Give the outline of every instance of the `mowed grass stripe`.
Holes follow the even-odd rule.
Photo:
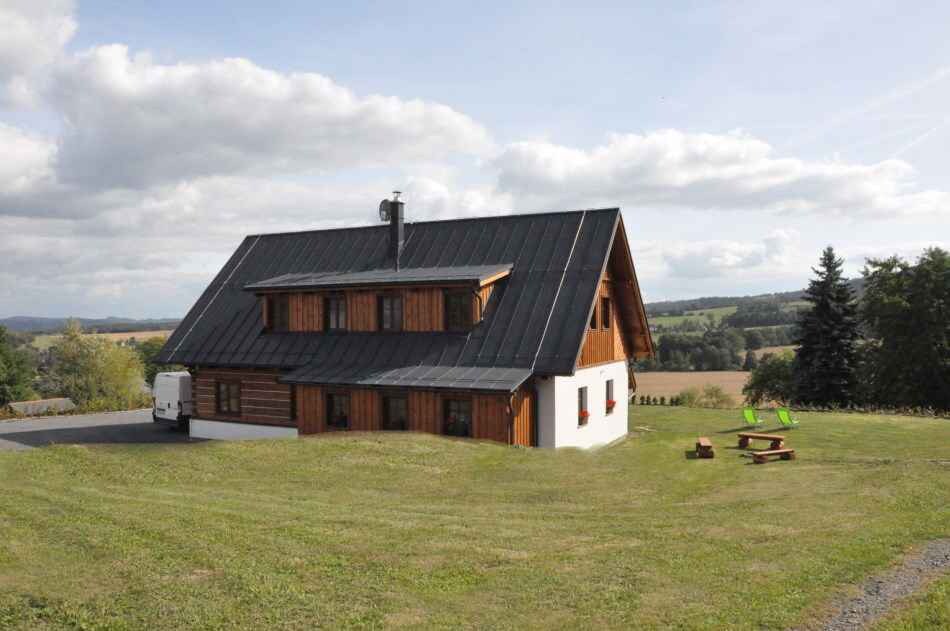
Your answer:
[[[802,428],[785,433],[799,460],[755,467],[734,448],[737,412],[635,406],[631,423],[658,429],[596,452],[527,450],[427,436],[353,435],[290,441],[162,446],[58,447],[0,457],[0,522],[10,534],[0,541],[0,627],[59,628],[80,624],[117,628],[387,627],[620,628],[786,628],[814,618],[837,591],[886,565],[911,544],[944,535],[950,522],[946,499],[950,494],[950,422],[934,420],[803,413]],[[710,435],[718,453],[713,461],[687,460],[684,455],[699,434]]]

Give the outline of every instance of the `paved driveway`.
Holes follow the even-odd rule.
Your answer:
[[[27,420],[0,422],[0,450],[28,449],[52,444],[157,443],[175,443],[198,442],[189,438],[187,434],[173,430],[170,426],[153,423],[150,409],[133,411],[36,418]]]

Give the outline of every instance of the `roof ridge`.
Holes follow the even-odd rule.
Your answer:
[[[406,222],[405,226],[414,226],[441,223],[447,223],[467,221],[496,220],[534,216],[540,217],[556,215],[621,211],[621,207],[601,207],[603,208],[578,209],[555,211],[526,212],[491,215],[484,215],[443,219],[436,219],[410,222]],[[389,229],[387,224],[374,224],[337,227],[279,232],[248,234],[245,238],[278,236],[365,230],[369,229],[382,230]]]

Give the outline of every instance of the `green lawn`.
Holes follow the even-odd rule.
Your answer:
[[[631,424],[657,429],[596,452],[534,450],[419,435],[337,435],[293,441],[152,446],[56,447],[0,456],[0,628],[297,628],[355,626],[380,627],[782,629],[816,620],[830,600],[918,543],[950,534],[950,421],[895,417],[801,413],[802,427],[787,434],[800,459],[757,466],[734,449],[737,412],[634,406]],[[923,596],[890,624],[942,615],[946,583]],[[686,459],[685,454],[699,434],[710,435],[718,453],[714,460]]]

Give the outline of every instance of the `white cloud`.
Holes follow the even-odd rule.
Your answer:
[[[283,74],[259,67],[246,59],[221,59],[198,64],[160,65],[144,54],[131,57],[125,45],[96,47],[58,65],[48,99],[62,112],[69,127],[61,142],[59,169],[61,180],[99,187],[140,187],[191,177],[252,172],[317,172],[349,167],[396,165],[458,153],[481,154],[491,146],[487,131],[468,117],[442,104],[375,95],[360,97],[322,75],[310,73]]]
[[[73,14],[73,2],[69,0],[5,0],[0,7],[0,104],[27,105],[35,101],[35,82],[56,59],[75,32],[77,27]]]
[[[0,197],[30,193],[48,184],[53,175],[52,166],[56,151],[55,142],[31,135],[19,129],[0,122],[0,154],[5,157],[0,162]]]
[[[728,275],[740,275],[744,276],[780,273],[789,263],[791,259],[790,254],[797,248],[798,234],[791,230],[775,230],[758,242],[741,242],[729,240],[715,240],[683,242],[663,246],[661,250],[662,258],[672,276],[687,279],[699,279]]]
[[[614,204],[618,203],[701,209],[738,209],[880,217],[922,213],[950,212],[950,193],[923,189],[914,180],[914,169],[904,161],[890,160],[868,165],[774,157],[770,144],[743,133],[721,134],[695,134],[669,129],[643,134],[612,134],[606,144],[587,150],[536,141],[512,143],[492,162],[499,172],[499,190],[525,199],[548,200],[569,200],[572,205]]]

